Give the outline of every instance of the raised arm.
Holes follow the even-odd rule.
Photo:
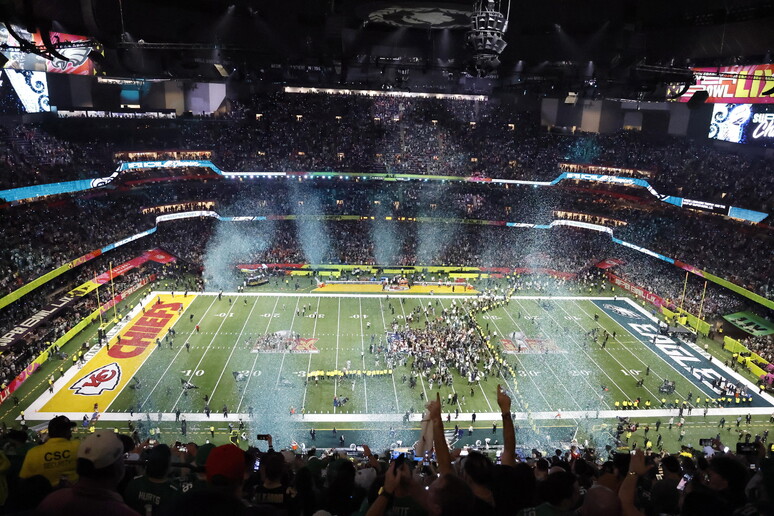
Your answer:
[[[434,446],[439,472],[443,475],[452,473],[452,469],[450,455],[444,432],[441,410],[440,393],[436,392],[436,400],[429,402],[426,407],[429,412],[430,421],[432,426]]]
[[[500,458],[502,465],[515,466],[515,447],[516,443],[514,426],[511,414],[511,399],[502,389],[498,383],[497,390],[497,402],[501,410],[502,424],[504,444],[504,448]]]

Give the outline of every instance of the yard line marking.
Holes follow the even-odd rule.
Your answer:
[[[311,363],[313,354],[309,353],[308,365],[307,370],[307,376],[305,380],[306,384],[306,388],[304,389],[304,393],[302,403],[302,408],[305,412],[305,403],[308,387],[309,389],[308,378],[309,373],[311,370]],[[317,322],[320,318],[315,318],[312,337],[314,338],[316,336],[316,332]],[[318,297],[318,301],[316,311],[319,312],[320,301],[321,297]],[[322,348],[322,346],[319,347]]]
[[[341,299],[339,296],[338,301],[337,323],[336,344],[336,351],[335,366],[334,370],[338,371],[339,346],[340,334],[340,326],[341,304]],[[334,398],[338,397],[337,396],[337,392],[338,380],[335,376],[333,379],[334,383]],[[337,407],[334,404],[334,415],[336,412]]]
[[[275,392],[279,387],[279,382],[280,380],[285,358],[288,353],[287,352],[282,354],[281,364],[279,369],[277,379],[275,383]],[[295,322],[295,315],[292,315],[291,324],[289,329],[291,338],[292,338],[292,329]],[[296,309],[301,298],[298,298],[296,304]],[[273,320],[273,313],[272,318]]]
[[[360,327],[361,347],[361,351],[362,369],[365,370],[364,345],[363,320],[362,300],[363,299],[359,298]],[[365,376],[363,378],[364,395],[365,403],[365,408],[366,414],[368,411],[368,403],[367,380]]]
[[[383,324],[383,335],[386,335],[387,329],[386,322],[384,316],[384,310],[382,304],[381,298],[379,298],[380,308],[380,312],[382,316]],[[396,411],[400,410],[399,409],[399,402],[398,398],[397,389],[394,378],[394,373],[392,376],[393,385],[396,404]],[[425,391],[425,398],[427,401],[427,395]],[[423,392],[424,390],[424,382],[423,384]],[[405,321],[405,315],[404,318]]]
[[[210,399],[213,399],[216,390],[226,370],[235,350],[238,348],[239,342],[244,331],[257,304],[257,298],[254,302],[238,336],[232,347],[232,349],[226,362],[224,365],[220,375],[210,395]],[[253,373],[251,371],[250,375]]]
[[[549,410],[554,407],[552,405],[545,396],[542,391],[543,391],[534,378],[529,374],[529,370],[525,367],[518,354],[512,355],[516,360],[519,369],[526,372],[526,376],[533,384],[536,390],[540,395],[546,404],[546,406]],[[496,319],[490,319],[498,333],[502,335],[503,333],[498,324]],[[513,319],[510,315],[507,310],[504,310],[511,320],[515,324],[517,329],[521,330],[520,326],[513,321]],[[514,388],[508,384],[511,388],[513,393],[517,391]],[[518,377],[514,379],[518,383]]]
[[[191,370],[192,372],[187,381],[191,379],[203,361],[212,344],[215,340],[220,330],[225,323],[228,319],[232,309],[236,305],[230,304],[226,315],[223,319],[204,352],[202,354],[199,361],[195,367]],[[181,389],[181,392],[178,396],[173,406],[173,407],[177,406],[182,396],[186,389]]]
[[[605,350],[616,363],[623,369],[627,369],[617,358],[613,353],[605,349]],[[654,394],[648,387],[644,387],[646,391],[650,393],[654,400],[658,400],[661,398],[659,396]],[[628,393],[622,389],[614,382],[613,382],[621,391],[628,399]],[[573,319],[573,322],[578,325],[581,329],[585,329],[580,323],[579,321]],[[565,313],[569,315],[569,313],[560,305],[558,305]],[[589,315],[581,306],[580,310]],[[600,370],[604,371],[599,365]],[[605,375],[609,377],[605,371]]]
[[[462,409],[459,396],[457,398],[457,406],[460,411],[462,410]],[[456,394],[458,393],[457,392],[454,386],[454,384],[452,381],[452,391]],[[441,305],[445,310],[445,306],[442,299],[441,301]],[[466,307],[466,312],[467,310],[469,315],[471,313],[469,312]],[[490,405],[490,410],[491,408],[491,403]],[[507,384],[507,380],[505,380],[506,382]],[[485,393],[485,397],[486,399],[486,395]],[[427,319],[426,315],[425,318]],[[505,379],[504,375],[503,378]],[[482,391],[483,393],[483,388]]]
[[[251,367],[249,375],[238,404],[236,412],[238,412],[243,402],[244,397],[248,390],[249,384],[253,376],[253,373],[258,359],[261,354],[257,352]],[[274,306],[272,310],[272,317],[268,318],[267,326],[262,335],[267,334],[271,323],[273,319],[273,313],[275,313],[279,298],[276,298]]]
[[[582,344],[578,343],[576,337],[571,334],[568,339],[575,344],[594,366],[598,369],[623,393],[626,394],[607,373],[589,354],[583,347]],[[596,387],[591,384],[586,376],[581,376],[590,389],[591,393],[597,397],[608,409],[612,408],[609,403],[605,400],[603,396],[598,393]],[[550,312],[538,304],[540,308],[541,312],[545,312],[550,320],[554,322],[559,329],[563,326],[552,316]],[[538,328],[545,337],[551,338],[542,325]],[[564,356],[566,362],[572,367],[572,362],[566,353],[559,353]],[[561,307],[561,303],[557,302],[552,305],[558,306],[568,315],[572,315]],[[528,313],[530,313],[519,300],[517,304]]]
[[[149,393],[145,400],[137,408],[139,412],[142,406],[144,406],[151,397],[153,393],[163,379],[166,378],[167,373],[174,363],[177,357],[185,346],[185,341],[182,346],[178,350],[173,359],[168,365],[164,372],[158,379],[156,383]],[[203,315],[197,323],[201,323],[209,312],[215,301],[214,297],[211,303]]]
[[[572,399],[575,404],[579,409],[583,410],[580,404],[570,391],[569,391],[564,383],[556,374],[550,366],[548,369],[557,381],[561,386],[567,393],[569,398]],[[517,329],[522,330],[520,326],[517,324],[508,310],[504,310],[510,320],[516,325]],[[538,329],[544,335],[548,336],[542,326],[538,327]],[[567,356],[564,360],[572,366],[572,363]],[[517,300],[519,307],[524,308],[522,304]],[[560,411],[565,409],[561,408],[556,409]],[[592,387],[592,393],[595,391]],[[586,380],[587,384],[589,382]],[[589,384],[590,388],[592,386]]]

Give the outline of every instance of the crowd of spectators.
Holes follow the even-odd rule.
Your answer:
[[[756,439],[747,455],[730,453],[718,436],[702,449],[687,445],[671,451],[638,447],[631,452],[585,448],[574,443],[561,450],[534,450],[525,456],[516,451],[520,432],[512,420],[510,397],[498,387],[497,403],[502,413],[503,444],[482,450],[451,448],[445,435],[441,399],[430,399],[425,415],[426,429],[411,450],[397,455],[388,450],[375,454],[368,445],[320,450],[275,449],[270,435],[267,449],[192,442],[158,443],[106,430],[94,431],[80,440],[73,438],[75,423],[60,415],[48,422],[47,440],[39,445],[26,431],[11,430],[2,434],[0,505],[7,514],[61,515],[95,512],[122,515],[204,515],[217,514],[287,516],[366,515],[400,514],[449,516],[486,515],[547,515],[618,516],[772,514],[772,458],[768,456],[766,439]]]
[[[560,135],[541,131],[537,113],[518,111],[506,100],[475,101],[273,93],[253,97],[243,117],[214,119],[133,120],[110,119],[55,119],[40,125],[21,124],[0,135],[5,144],[9,173],[0,180],[0,188],[107,175],[115,166],[116,151],[203,150],[212,152],[212,160],[224,171],[332,171],[348,173],[377,172],[472,176],[532,180],[553,180],[559,173],[558,163],[566,162],[643,169],[654,174],[650,181],[659,192],[771,212],[774,183],[766,173],[771,161],[759,157],[720,149],[711,144],[679,137],[646,135],[629,131],[600,135],[586,134]]]

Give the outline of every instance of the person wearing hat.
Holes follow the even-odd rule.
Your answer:
[[[209,515],[216,513],[223,514],[244,514],[249,507],[243,499],[243,486],[247,477],[247,454],[238,447],[231,444],[227,444],[207,450],[205,466],[207,483],[206,488],[188,491],[179,497],[168,510],[166,514]],[[200,458],[197,452],[197,464]]]
[[[55,488],[60,482],[73,483],[77,480],[76,467],[76,457],[80,442],[72,439],[72,429],[77,425],[64,415],[55,417],[48,422],[48,440],[44,443],[29,450],[26,455],[19,474],[20,478],[24,479],[39,475],[44,476]]]
[[[77,452],[77,471],[79,478],[73,487],[56,490],[47,496],[37,507],[38,514],[45,516],[81,516],[85,514],[103,514],[113,516],[138,516],[138,513],[125,504],[117,488],[125,473],[124,455],[127,450],[123,440],[113,431],[100,430],[88,436],[81,442]]]

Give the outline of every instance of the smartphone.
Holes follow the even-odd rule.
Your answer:
[[[711,438],[707,438],[709,439],[700,439],[699,442],[700,446],[704,447],[713,445],[713,439]]]
[[[267,441],[271,439],[271,436],[268,434],[257,434],[256,439],[258,440],[262,440]]]
[[[738,442],[736,446],[736,455],[753,455],[757,454],[757,447],[755,443],[744,443]]]
[[[691,481],[692,477],[693,476],[689,474],[685,474],[678,484],[677,486],[677,490],[682,491],[684,490],[687,483]]]
[[[406,457],[404,453],[402,453],[398,455],[398,456],[394,461],[395,465],[395,469],[396,471],[402,467],[405,461]]]
[[[253,467],[253,471],[258,471],[260,468],[261,459],[260,458],[256,458]]]

